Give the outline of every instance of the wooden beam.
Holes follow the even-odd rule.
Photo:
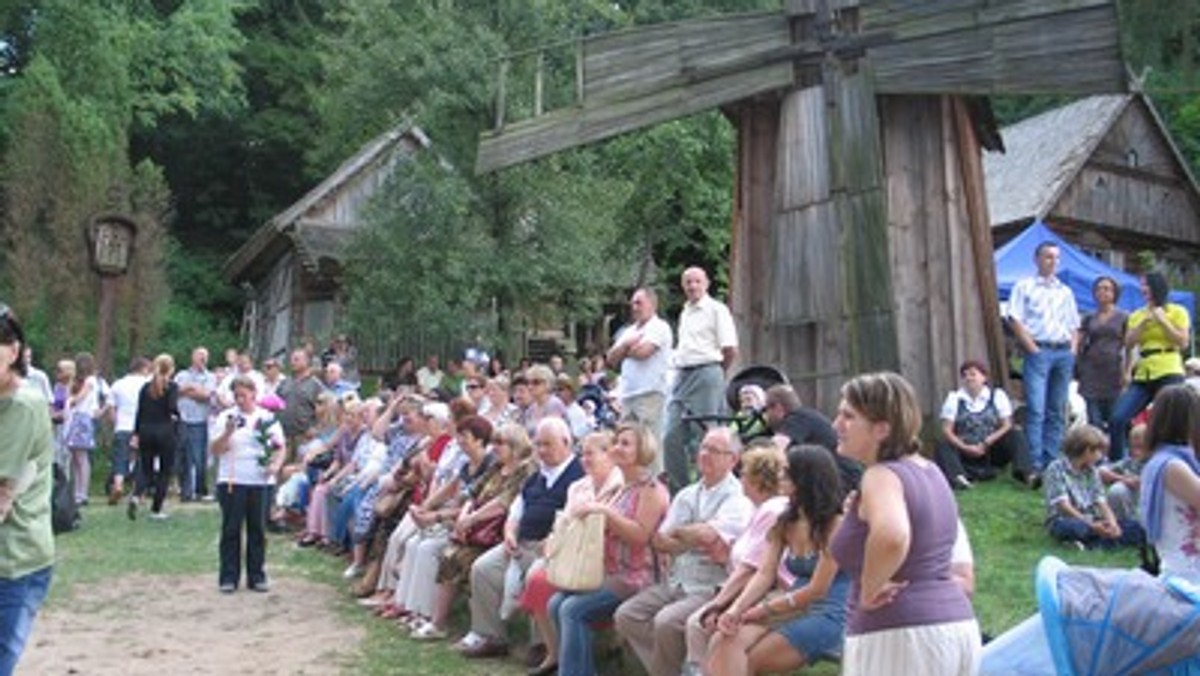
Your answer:
[[[535,159],[566,149],[602,140],[655,124],[701,112],[763,93],[788,87],[792,81],[791,64],[783,63],[753,71],[737,73],[697,83],[671,87],[652,94],[628,100],[592,105],[585,99],[585,105],[551,112],[540,117],[512,124],[500,132],[483,133],[475,166],[478,173],[485,173]]]

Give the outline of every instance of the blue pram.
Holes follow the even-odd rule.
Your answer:
[[[981,674],[1058,674],[1062,676],[1100,676],[1124,674],[1152,674],[1168,676],[1200,676],[1200,588],[1180,578],[1156,578],[1140,570],[1070,567],[1056,557],[1044,557],[1037,567],[1036,586],[1039,613],[985,647]]]

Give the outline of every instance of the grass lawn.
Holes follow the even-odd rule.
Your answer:
[[[1043,508],[1040,495],[1003,478],[959,494],[961,512],[971,537],[976,561],[976,610],[985,632],[995,636],[1032,613],[1035,608],[1032,577],[1036,562],[1048,552],[1074,564],[1111,567],[1129,567],[1137,564],[1137,552],[1082,552],[1053,543],[1042,528]],[[164,522],[128,521],[122,509],[94,503],[86,509],[83,529],[58,538],[59,562],[48,608],[66,605],[76,585],[96,584],[125,574],[184,575],[212,572],[215,577],[219,509],[213,504],[174,506],[171,519]],[[410,641],[389,623],[373,619],[345,592],[335,611],[344,620],[364,627],[367,633],[356,662],[347,674],[498,674],[502,676],[524,674],[524,667],[516,658],[478,662],[463,660],[443,643],[423,644]],[[274,535],[269,546],[268,568],[273,576],[296,576],[344,590],[346,586],[340,576],[345,561],[310,550],[297,549],[288,538]],[[460,608],[454,626],[462,631],[466,624],[465,609]],[[812,673],[836,674],[834,665],[822,665]],[[613,667],[607,673],[627,671]]]

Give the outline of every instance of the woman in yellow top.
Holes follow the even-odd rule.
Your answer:
[[[1146,304],[1128,317],[1125,342],[1127,350],[1137,349],[1137,358],[1127,357],[1126,387],[1116,403],[1110,423],[1110,459],[1117,460],[1124,458],[1130,421],[1147,406],[1159,390],[1169,385],[1183,382],[1185,375],[1182,352],[1190,340],[1190,318],[1186,309],[1179,305],[1167,302],[1169,287],[1164,274],[1151,271],[1141,278],[1140,289]]]

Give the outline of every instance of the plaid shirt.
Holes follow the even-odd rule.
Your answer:
[[[1094,466],[1077,471],[1071,466],[1067,458],[1062,457],[1052,461],[1043,474],[1044,488],[1048,520],[1061,515],[1056,507],[1059,502],[1066,500],[1086,517],[1095,519],[1100,516],[1099,505],[1106,502],[1104,487],[1100,478],[1098,469]]]

